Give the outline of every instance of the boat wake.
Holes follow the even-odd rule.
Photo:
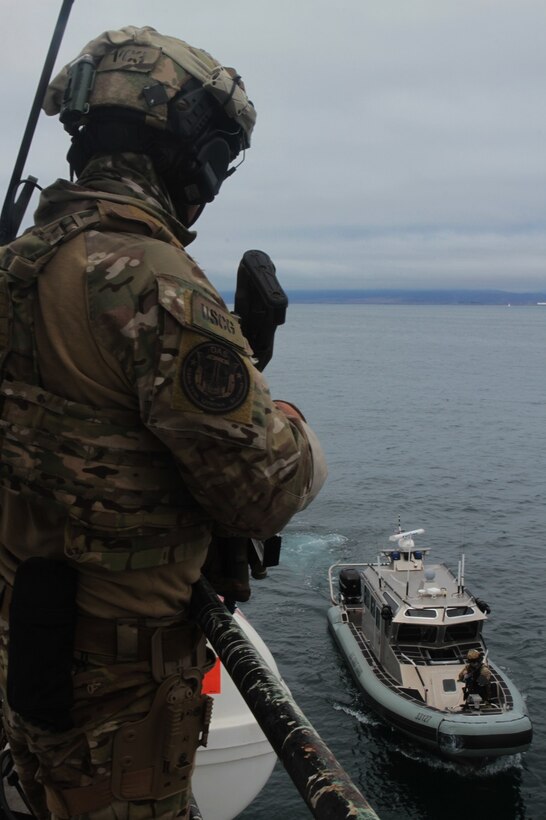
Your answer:
[[[317,532],[286,532],[284,535],[284,546],[293,554],[304,554],[307,562],[309,559],[309,551],[324,552],[340,548],[348,542],[348,538],[342,534],[336,533],[328,533],[319,535]]]
[[[340,703],[333,703],[332,705],[334,710],[343,712],[348,715],[357,719],[359,723],[370,726],[382,726],[382,721],[370,713],[365,713],[359,710]]]
[[[478,759],[472,762],[468,761],[459,761],[449,760],[429,755],[417,748],[395,744],[395,750],[402,755],[413,762],[426,765],[431,769],[440,770],[444,772],[451,772],[467,778],[472,777],[479,779],[496,777],[509,771],[523,768],[522,754],[518,753],[510,756],[501,757],[488,761],[482,761]]]
[[[497,758],[489,761],[477,759],[473,761],[461,761],[449,760],[429,754],[424,750],[410,744],[395,742],[393,738],[385,737],[385,741],[392,751],[397,753],[414,763],[427,765],[429,769],[458,775],[467,779],[472,778],[479,780],[498,777],[511,771],[523,769],[523,757],[521,753]],[[372,727],[385,727],[385,723],[371,712],[366,712],[335,701],[332,705],[335,711],[340,711],[354,718],[361,724]],[[394,734],[396,730],[391,730]]]

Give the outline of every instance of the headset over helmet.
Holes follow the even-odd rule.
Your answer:
[[[78,176],[93,153],[116,151],[142,151],[151,155],[173,198],[184,205],[201,204],[212,201],[224,179],[234,171],[228,166],[241,151],[248,147],[256,118],[255,110],[245,91],[244,85],[234,69],[223,67],[206,52],[175,38],[160,34],[151,27],[138,28],[130,26],[117,31],[107,31],[86,45],[74,62],[64,67],[48,87],[43,108],[48,115],[58,114],[74,141],[67,157]]]

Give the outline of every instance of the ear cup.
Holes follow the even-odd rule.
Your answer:
[[[184,181],[183,189],[185,201],[189,204],[197,204],[205,202],[211,202],[217,194],[227,174],[230,161],[230,151],[228,143],[220,138],[214,138],[202,146],[197,155],[190,177]]]

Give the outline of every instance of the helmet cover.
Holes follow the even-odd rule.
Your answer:
[[[202,85],[220,104],[228,117],[234,120],[243,131],[248,147],[256,118],[256,112],[246,93],[244,86],[234,69],[224,67],[204,50],[193,47],[179,39],[160,34],[154,28],[129,26],[118,30],[106,31],[83,48],[76,61],[84,56],[91,58],[96,70],[94,81],[88,98],[89,112],[98,107],[122,108],[142,113],[145,124],[163,130],[169,130],[168,104],[191,78],[197,79]],[[63,98],[69,82],[71,62],[63,68],[51,82],[45,94],[43,108],[47,115],[56,115],[62,111]]]

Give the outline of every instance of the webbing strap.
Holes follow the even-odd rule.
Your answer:
[[[68,241],[85,230],[100,224],[101,218],[97,208],[92,208],[66,215],[41,228],[35,228],[12,243],[4,251],[5,255],[3,263],[10,276],[30,285],[56,251],[59,245]]]
[[[3,249],[2,265],[10,275],[24,283],[31,284],[60,246],[75,237],[80,233],[93,227],[102,230],[122,231],[130,229],[151,236],[178,247],[182,247],[181,243],[161,220],[153,216],[143,208],[123,201],[119,202],[98,197],[90,208],[67,214],[42,227],[35,227],[30,231],[15,240]]]
[[[110,779],[87,786],[61,790],[49,785],[45,785],[47,807],[51,813],[65,820],[104,808],[112,804],[116,799],[111,789]],[[121,784],[127,801],[147,799],[152,789],[153,777],[153,768],[147,768],[136,771],[126,772],[121,775]],[[180,794],[187,790],[187,786],[181,786]]]
[[[191,622],[164,627],[146,627],[136,618],[107,619],[78,614],[75,626],[74,651],[102,656],[105,663],[148,661],[159,673],[162,665],[174,663],[177,668],[200,668],[206,671],[213,666],[212,654],[206,650],[206,643],[200,629],[195,623]],[[9,616],[12,597],[12,587],[5,583],[0,591],[0,618],[9,623]]]
[[[47,806],[51,813],[65,820],[69,820],[73,817],[95,811],[108,806],[115,800],[111,790],[111,781],[108,779],[89,786],[61,790],[55,788],[49,784],[44,784]],[[131,782],[135,774],[131,774]]]

